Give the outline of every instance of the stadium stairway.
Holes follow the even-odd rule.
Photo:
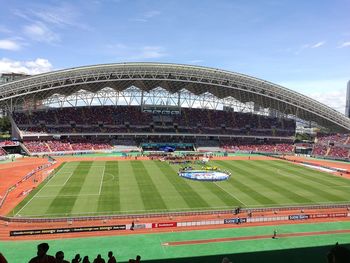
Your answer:
[[[348,144],[349,144],[350,138],[350,137],[349,135],[344,143],[345,145]]]
[[[23,143],[18,144],[20,145],[20,146],[23,150],[24,151],[29,155],[30,155],[30,152],[27,148]]]
[[[326,156],[328,156],[331,150],[331,147],[329,147],[328,146],[327,151],[325,155]]]
[[[50,151],[51,153],[52,151],[52,150],[47,142],[45,142],[45,144]]]

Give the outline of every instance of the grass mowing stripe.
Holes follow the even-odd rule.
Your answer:
[[[210,207],[210,205],[191,187],[184,179],[179,177],[170,165],[164,162],[155,162],[156,164],[163,173],[164,174],[168,174],[167,178],[173,185],[177,191],[182,197],[190,208],[197,208]]]
[[[130,161],[123,161],[118,163],[119,177],[119,181],[120,201],[121,211],[134,211],[145,210],[144,205],[135,176],[132,169]]]
[[[249,162],[250,161],[246,162],[247,166],[252,168],[252,169],[265,172],[265,174],[271,174],[274,176],[270,176],[271,181],[261,177],[259,178],[265,185],[269,185],[270,189],[274,189],[287,198],[297,203],[311,203],[314,201],[310,199],[300,195],[290,190],[292,188],[286,188],[291,185],[288,183],[286,183],[288,178],[278,176],[278,180],[283,183],[274,183],[277,176],[275,171],[271,170],[266,164],[258,162]]]
[[[70,212],[70,214],[75,213],[82,213],[92,211],[97,211],[98,207],[98,201],[100,193],[100,188],[102,185],[102,181],[104,176],[105,166],[97,165],[95,164],[103,164],[106,162],[93,162],[90,168],[86,174],[77,198],[76,199],[73,207]]]
[[[121,210],[120,206],[120,202],[119,175],[119,171],[118,162],[114,161],[112,162],[106,162],[105,171],[104,181],[103,181],[101,193],[102,193],[99,197],[98,203],[98,207],[97,211],[100,212],[107,211],[119,211]],[[112,175],[111,179],[109,176]]]
[[[293,178],[286,178],[286,181],[300,188],[302,188],[310,192],[312,192],[322,198],[324,198],[330,201],[346,201],[349,200],[345,197],[338,195],[333,194],[318,187],[313,184],[308,184],[300,181],[300,180]],[[303,174],[302,173],[289,168],[285,168],[285,170],[292,174],[297,174],[303,176]]]
[[[279,185],[273,182],[273,177],[271,177],[270,172],[262,169],[256,169],[253,167],[251,167],[249,161],[245,161],[241,160],[243,161],[238,161],[233,164],[235,167],[239,167],[245,171],[246,175],[245,175],[247,180],[250,180],[256,184],[257,182],[261,187],[261,194],[267,194],[279,203],[294,202],[298,203],[301,200],[298,200],[298,196],[295,196],[294,193],[282,185]],[[305,200],[306,202],[310,202],[312,200]],[[286,194],[281,193],[286,190]],[[259,190],[260,186],[255,189]],[[269,177],[271,179],[265,179]]]
[[[260,193],[253,188],[248,185],[249,184],[243,183],[244,179],[242,180],[237,179],[237,174],[240,174],[242,178],[244,178],[246,173],[246,171],[238,167],[234,166],[230,163],[223,161],[217,161],[215,162],[221,166],[222,166],[231,171],[232,176],[228,182],[233,185],[238,187],[243,191],[250,194],[251,198],[253,198],[257,203],[262,205],[269,204],[278,204],[278,202],[269,198],[266,196]]]
[[[152,179],[157,182],[157,184],[158,190],[167,206],[169,211],[170,207],[172,209],[180,209],[189,208],[187,204],[183,198],[176,189],[175,187],[168,179],[169,176],[177,176],[177,174],[173,173],[163,173],[160,169],[156,164],[156,162],[144,162],[145,167],[152,176]],[[176,202],[173,201],[176,200]]]
[[[46,212],[49,214],[52,213],[56,213],[69,214],[74,206],[76,199],[79,198],[66,197],[63,195],[70,195],[79,194],[85,180],[86,176],[88,173],[93,162],[81,162],[84,164],[79,164],[73,172],[73,174],[65,186],[60,190],[59,194],[51,203],[49,207]]]
[[[308,179],[323,185],[326,186],[338,186],[340,185],[334,182],[338,182],[342,185],[347,184],[350,186],[350,180],[328,174],[328,173],[320,171],[315,171],[309,168],[297,165],[282,161],[276,161],[278,162],[273,162],[272,166],[279,168],[282,166],[284,170],[288,170],[292,169],[294,171],[300,172],[303,174],[302,175],[298,173],[296,175],[304,178],[308,178]]]
[[[325,174],[322,172],[318,174],[312,175],[308,175],[307,173],[309,169],[305,168],[308,169],[303,172],[303,171],[298,169],[294,169],[294,167],[287,168],[288,166],[284,168],[283,173],[279,171],[282,171],[281,166],[277,165],[272,166],[276,168],[281,175],[289,176],[289,177],[293,176],[295,179],[298,178],[309,183],[309,182],[316,187],[318,187],[322,189],[328,188],[332,188],[333,190],[332,192],[337,195],[342,195],[347,196],[348,200],[350,198],[350,194],[346,189],[346,188],[350,188],[350,180],[341,178],[344,182],[338,182],[342,184],[335,184],[319,178],[320,177],[324,177],[326,176],[336,178],[335,176],[327,174]]]
[[[150,175],[149,175],[142,162],[138,161],[130,161],[131,165],[137,182],[144,205],[145,209],[148,210],[158,209],[162,209],[166,210],[168,208],[167,207],[159,192],[154,184]]]

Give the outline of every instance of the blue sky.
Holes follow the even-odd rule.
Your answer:
[[[94,64],[133,61],[154,61],[193,64],[219,68],[251,75],[276,83],[305,94],[325,103],[342,112],[344,111],[346,82],[350,79],[350,0],[240,0],[107,0],[51,1],[36,1],[0,0],[0,72],[25,72],[33,74],[58,69]]]

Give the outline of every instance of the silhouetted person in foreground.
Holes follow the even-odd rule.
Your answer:
[[[74,258],[74,260],[73,258],[71,262],[74,263],[79,263],[81,260],[80,254],[76,254]]]
[[[64,259],[64,253],[63,251],[59,251],[55,253],[57,254],[55,256],[56,260],[56,263],[69,263],[69,261],[65,260]]]
[[[82,263],[90,263],[89,257],[87,256],[86,255],[83,259]]]
[[[37,246],[37,256],[33,258],[28,262],[31,263],[55,263],[56,261],[54,257],[46,254],[49,249],[49,245],[46,243],[42,243]]]
[[[136,258],[137,259],[129,259],[129,261],[127,262],[132,263],[140,263],[141,259],[141,256],[137,255]]]
[[[108,256],[109,260],[108,258],[108,263],[117,263],[117,262],[114,256],[113,257],[113,252],[111,251],[108,252]]]
[[[343,246],[339,246],[338,241],[335,246],[331,249],[327,256],[328,262],[329,263],[349,263],[350,261],[350,250]]]
[[[6,259],[3,255],[4,254],[0,253],[0,263],[8,263]]]
[[[94,259],[93,263],[105,263],[105,261],[101,256],[99,253],[95,259]]]

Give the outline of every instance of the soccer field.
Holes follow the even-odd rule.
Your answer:
[[[61,165],[50,179],[44,182],[27,196],[9,215],[25,217],[49,217],[143,213],[174,211],[184,211],[226,209],[231,209],[238,206],[245,207],[267,207],[318,204],[343,203],[350,201],[350,180],[283,161],[271,161],[233,160],[235,161],[211,161],[210,164],[231,172],[230,180],[219,182],[207,182],[193,181],[179,177],[177,173],[180,166],[158,161],[83,161],[65,163]]]

